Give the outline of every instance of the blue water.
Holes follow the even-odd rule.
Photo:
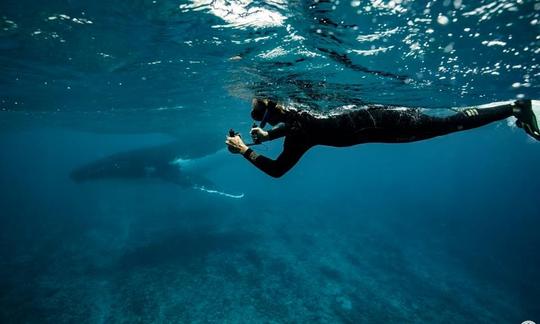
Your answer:
[[[540,145],[506,120],[473,130],[410,144],[368,144],[347,148],[316,147],[308,152],[294,169],[280,179],[269,178],[240,157],[223,152],[225,134],[232,127],[247,135],[250,126],[249,111],[252,96],[270,96],[296,108],[330,112],[344,105],[383,103],[430,108],[435,115],[449,108],[520,98],[540,98],[540,3],[531,0],[461,1],[362,0],[358,1],[217,0],[167,1],[49,1],[3,0],[0,8],[0,323],[418,323],[520,323],[526,320],[540,321],[540,175]],[[105,176],[96,181],[74,182],[73,171],[96,161],[122,168],[140,161],[146,163],[137,176]],[[166,162],[179,159],[194,168],[192,182],[171,181],[170,174],[158,175],[152,164],[160,158]],[[276,156],[282,145],[280,141],[256,147],[261,154]]]

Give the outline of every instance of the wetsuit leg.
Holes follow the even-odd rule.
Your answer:
[[[364,142],[375,142],[394,143],[418,141],[459,131],[471,129],[486,125],[493,122],[507,118],[513,115],[514,107],[513,103],[503,103],[503,104],[487,107],[463,108],[453,115],[445,117],[440,117],[430,116],[422,113],[420,109],[408,108],[373,108],[368,110],[370,116],[373,121],[374,127],[367,129],[363,131]]]

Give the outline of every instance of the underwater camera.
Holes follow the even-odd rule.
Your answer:
[[[228,135],[229,137],[233,137],[239,135],[240,135],[240,133],[235,131],[235,130],[231,128],[232,129],[229,129]],[[233,153],[234,153],[231,147],[229,146],[228,145],[228,150]]]
[[[233,137],[239,135],[240,135],[240,133],[235,131],[235,130],[231,128],[229,131],[228,135],[230,136],[228,137]]]
[[[229,129],[228,135],[229,137],[240,136],[241,138],[241,134],[233,129]],[[252,146],[261,144],[261,141],[258,139],[251,143],[246,143],[247,146]],[[252,128],[258,127],[259,126],[255,123],[253,123]],[[228,147],[229,151],[231,150],[230,146],[229,148]]]
[[[252,128],[260,127],[263,130],[267,123],[270,116],[270,110],[267,106],[264,111],[264,113],[259,125],[258,124],[254,122],[252,126]],[[239,136],[241,137],[240,133],[231,128],[228,133],[229,137]],[[246,143],[247,146],[251,146],[258,145],[262,143],[261,140],[257,138],[258,139],[255,139],[253,143]]]

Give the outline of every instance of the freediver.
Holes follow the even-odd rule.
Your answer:
[[[278,102],[266,99],[257,98],[252,101],[251,115],[254,120],[262,122],[259,126],[254,125],[250,132],[255,144],[285,137],[283,149],[276,161],[254,152],[232,129],[225,142],[232,153],[241,154],[260,170],[273,177],[281,177],[295,165],[307,150],[316,145],[343,147],[366,143],[401,143],[418,141],[483,126],[513,116],[517,118],[516,125],[533,138],[540,141],[540,101],[532,100],[521,100],[495,103],[468,108],[461,108],[454,115],[443,117],[434,117],[422,113],[422,109],[379,105],[370,105],[356,109],[345,109],[342,113],[321,115],[285,107]],[[268,131],[263,130],[265,123],[275,127]]]

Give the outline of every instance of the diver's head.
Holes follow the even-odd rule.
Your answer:
[[[285,112],[284,108],[275,101],[267,99],[253,98],[252,104],[251,117],[256,121],[261,122],[261,127],[264,127],[264,124],[267,123],[274,126],[283,121],[284,114]]]

